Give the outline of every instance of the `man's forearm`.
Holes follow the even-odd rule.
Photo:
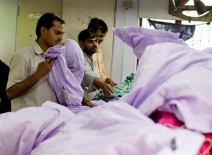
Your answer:
[[[100,80],[101,79],[95,78],[94,77],[93,83],[95,87],[99,89],[102,88],[103,88],[103,87],[105,83]]]
[[[116,83],[111,79],[110,78],[106,78],[105,83],[110,84],[112,87],[117,85],[117,83]]]
[[[28,78],[21,82],[19,82],[15,84],[9,88],[8,88],[6,92],[7,92],[7,95],[10,100],[12,100],[23,95],[37,83],[41,78],[42,77],[36,76],[36,74],[34,74],[28,77]]]
[[[104,83],[107,78],[107,76],[102,73],[100,74],[100,78]]]
[[[113,90],[111,86],[109,85],[111,84],[107,84],[101,81],[100,79],[94,78],[93,83],[95,86],[95,87],[100,88],[102,89],[104,94],[106,97],[110,97],[113,93]]]

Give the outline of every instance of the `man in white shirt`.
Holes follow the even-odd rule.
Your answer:
[[[36,30],[37,40],[36,38],[35,42],[21,49],[15,53],[11,60],[9,77],[7,87],[7,95],[11,102],[12,111],[15,111],[25,107],[40,106],[44,102],[48,100],[50,101],[57,102],[56,96],[49,84],[47,79],[47,75],[51,70],[54,63],[54,59],[47,58],[45,61],[45,53],[48,48],[56,45],[63,39],[62,37],[64,33],[64,27],[65,21],[58,16],[52,13],[46,13],[41,16],[37,23]]]
[[[102,81],[101,80],[97,75],[96,77],[95,68],[95,62],[92,57],[93,54],[97,52],[98,48],[98,35],[95,30],[89,29],[85,29],[79,33],[78,38],[79,44],[83,52],[84,56],[84,74],[83,79],[81,85],[84,91],[89,99],[93,99],[98,92],[95,90],[102,89],[104,94],[106,97],[110,97],[113,93],[113,90],[110,84],[108,84]]]

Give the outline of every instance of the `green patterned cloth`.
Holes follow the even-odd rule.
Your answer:
[[[116,98],[122,97],[122,96],[130,91],[130,88],[134,78],[134,75],[136,74],[132,73],[131,74],[131,75],[126,77],[126,78],[123,83],[122,83],[118,85],[113,87],[114,93],[111,97],[106,98],[104,95],[102,90],[99,90],[101,91],[97,94],[96,95],[93,100],[100,100],[100,99],[105,101],[107,102],[115,99]]]

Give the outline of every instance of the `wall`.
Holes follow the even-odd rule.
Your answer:
[[[90,19],[94,17],[96,17],[102,19],[107,23],[109,30],[106,37],[105,38],[104,42],[100,44],[100,48],[102,49],[105,63],[106,76],[110,77],[111,66],[112,52],[113,36],[112,32],[112,28],[114,25],[114,18],[115,0],[104,0],[106,1],[100,0],[77,0],[79,1],[73,0],[64,0],[63,3],[63,18],[66,22],[65,29],[64,39],[68,39],[69,38],[73,39],[77,41],[78,40],[77,38],[80,31],[87,28]]]
[[[92,17],[96,17],[104,19],[108,25],[109,31],[105,40],[100,46],[102,48],[105,60],[106,75],[113,78],[117,82],[121,82],[127,75],[135,70],[135,58],[132,52],[131,48],[126,45],[118,38],[114,37],[112,33],[112,27],[138,26],[138,17],[153,18],[164,18],[173,19],[177,18],[168,14],[168,0],[157,0],[157,4],[154,0],[131,0],[133,3],[133,8],[126,10],[122,8],[121,4],[123,0],[91,0],[87,1],[83,0],[56,0],[60,3],[53,1],[50,2],[26,0],[19,0],[24,2],[25,8],[21,8],[20,9],[21,16],[24,10],[25,9],[26,15],[21,21],[18,25],[22,30],[17,32],[20,37],[17,40],[17,49],[27,44],[35,39],[35,35],[34,31],[36,20],[34,19],[28,19],[28,14],[39,11],[48,11],[54,6],[62,12],[62,16],[66,22],[65,30],[64,39],[71,38],[77,40],[78,33],[82,30],[86,28],[89,21]],[[0,27],[2,31],[0,34],[0,58],[8,64],[9,64],[11,57],[15,53],[16,40],[16,20],[17,6],[18,0],[5,0],[0,0]],[[26,20],[34,21],[34,26],[26,24]],[[30,4],[25,5],[25,4],[30,2]],[[140,8],[138,11],[138,5]],[[114,43],[113,40],[113,36],[114,38]]]
[[[17,20],[17,27],[16,46],[16,50],[17,50],[27,45],[32,43],[37,37],[35,32],[36,26],[39,16],[37,19],[35,15],[33,18],[29,18],[29,15],[33,15],[33,13],[38,15],[41,15],[46,12],[53,12],[58,15],[61,16],[62,16],[62,8],[63,4],[62,0],[51,0],[51,3],[49,3],[49,0],[41,0],[37,1],[31,0],[19,0],[18,4],[19,8],[19,14]]]
[[[1,29],[0,38],[0,59],[6,63],[8,65],[9,65],[11,57],[14,54],[15,50],[16,31],[16,25],[17,7],[17,0],[0,0],[0,31]]]

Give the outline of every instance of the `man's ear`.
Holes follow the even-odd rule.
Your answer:
[[[40,29],[41,33],[41,35],[44,35],[46,31],[46,29],[43,25]]]
[[[81,41],[79,41],[79,45],[83,51],[84,48],[84,43]]]

